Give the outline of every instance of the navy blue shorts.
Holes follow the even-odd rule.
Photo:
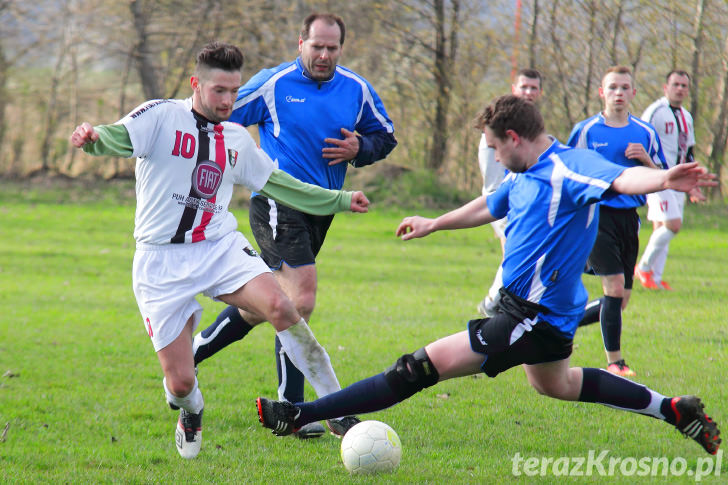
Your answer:
[[[249,216],[249,220],[252,232],[260,249],[261,256],[267,265],[272,269],[280,269],[283,262],[292,267],[315,264],[315,259],[323,244],[325,237],[333,219],[334,215],[320,216],[311,215],[296,210],[257,194],[251,201]]]
[[[564,335],[548,323],[538,320],[535,312],[530,312],[521,307],[522,312],[513,312],[501,309],[494,317],[472,320],[467,323],[472,351],[486,355],[481,367],[485,374],[492,377],[517,365],[526,364],[532,365],[566,359],[571,355],[573,339]]]

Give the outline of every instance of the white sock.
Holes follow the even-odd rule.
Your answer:
[[[197,414],[203,409],[204,405],[203,397],[198,387],[198,382],[196,376],[192,391],[186,397],[178,397],[172,394],[166,385],[166,376],[163,380],[163,386],[165,391],[167,402],[184,409],[190,413]]]
[[[285,330],[277,333],[284,351],[291,361],[303,374],[313,387],[318,397],[322,397],[341,389],[326,350],[319,344],[303,317],[299,322]]]
[[[676,234],[663,225],[654,231],[651,236],[648,243],[639,265],[641,270],[651,271],[655,271],[655,263],[658,255],[664,251],[666,256],[667,249],[671,240]]]

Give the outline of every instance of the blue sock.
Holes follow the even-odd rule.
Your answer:
[[[282,397],[286,400],[293,403],[304,401],[304,384],[305,378],[301,372],[295,366],[288,357],[282,350],[282,346],[278,337],[276,335],[275,340],[275,350],[279,387],[279,399]]]
[[[602,309],[600,317],[603,340],[606,351],[618,351],[621,347],[620,343],[622,324],[622,314],[621,307],[623,299],[604,295],[603,300]]]
[[[193,344],[195,366],[218,351],[234,342],[243,338],[253,328],[243,318],[240,314],[237,307],[229,306],[219,314],[214,322],[200,333],[195,336]]]
[[[400,402],[396,393],[392,390],[385,377],[384,372],[357,382],[337,392],[330,394],[312,402],[304,403],[294,403],[302,410],[295,425],[302,425],[310,422],[378,411],[392,406]]]

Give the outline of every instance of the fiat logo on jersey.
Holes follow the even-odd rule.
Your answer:
[[[210,160],[206,160],[198,164],[195,168],[192,174],[192,187],[198,196],[204,199],[209,199],[215,195],[221,183],[223,173],[219,166]]]

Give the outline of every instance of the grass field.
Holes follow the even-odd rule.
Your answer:
[[[331,436],[311,441],[275,437],[257,423],[254,397],[277,395],[271,326],[258,326],[246,339],[201,365],[199,379],[206,400],[203,449],[196,461],[181,460],[172,443],[176,414],[167,409],[161,385],[161,370],[140,319],[131,289],[133,204],[120,195],[99,190],[76,199],[60,192],[19,190],[3,185],[0,195],[0,434],[0,483],[502,483],[693,483],[699,460],[708,457],[698,445],[656,420],[591,404],[563,403],[536,395],[520,369],[513,369],[495,379],[479,376],[444,382],[389,410],[367,416],[391,424],[403,442],[403,463],[393,475],[349,478],[338,458],[339,441]],[[319,259],[319,300],[311,325],[328,351],[343,386],[383,370],[404,352],[411,352],[434,339],[463,329],[491,280],[500,258],[498,243],[489,227],[435,234],[423,240],[400,242],[392,233],[404,214],[375,206],[369,215],[338,215]],[[726,373],[728,332],[724,310],[728,285],[728,212],[725,207],[688,208],[684,231],[672,242],[666,277],[677,291],[656,293],[637,288],[624,318],[623,350],[639,381],[666,395],[694,393],[702,397],[716,422],[728,424]],[[587,457],[590,450],[624,460],[624,474],[617,465],[613,476],[601,476],[597,467],[589,477],[562,477],[550,466],[544,476],[513,476],[513,457]],[[604,366],[604,357],[598,324],[577,331],[572,363],[582,366]],[[632,460],[665,456],[683,476],[628,477]],[[224,306],[201,297],[205,326]],[[703,478],[702,483],[726,483],[728,461],[725,457],[719,474]],[[245,211],[235,210],[244,233],[251,238]],[[598,290],[596,278],[584,276],[591,294]],[[646,226],[641,233],[644,245],[651,231]]]

